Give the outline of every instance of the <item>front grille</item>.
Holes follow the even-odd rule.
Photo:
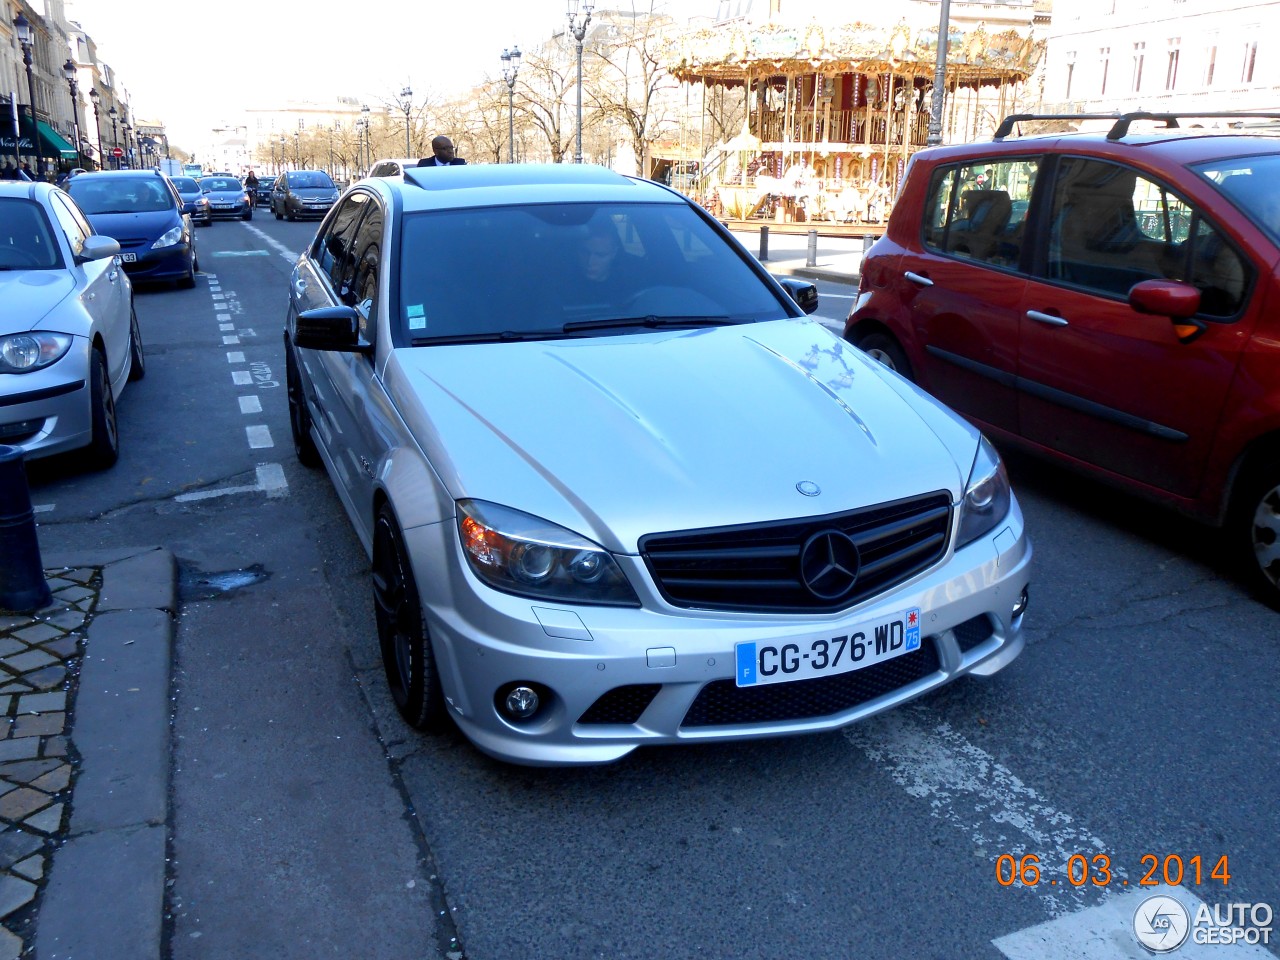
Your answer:
[[[746,611],[799,612],[843,609],[888,589],[936,563],[946,552],[950,526],[950,499],[945,491],[841,514],[768,523],[647,535],[640,540],[640,550],[661,593],[670,604],[682,607]],[[801,580],[800,551],[811,536],[830,529],[844,533],[857,545],[860,562],[857,580],[851,591],[832,600],[815,596]]]
[[[661,688],[661,684],[637,684],[623,686],[612,689],[601,696],[583,713],[578,722],[584,724],[635,724]]]
[[[682,727],[706,727],[790,721],[830,716],[857,706],[919,680],[938,670],[940,665],[934,642],[930,637],[914,652],[855,671],[828,677],[741,688],[731,679],[712,681],[704,686],[684,717]]]
[[[953,628],[954,636],[961,651],[966,652],[982,643],[993,635],[994,629],[989,616],[983,613],[966,621]]]

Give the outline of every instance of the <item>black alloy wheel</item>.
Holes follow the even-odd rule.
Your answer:
[[[296,355],[291,345],[286,342],[285,350],[287,398],[291,431],[297,459],[305,466],[313,468],[321,466],[321,458],[310,432],[311,419],[302,388]]]
[[[119,436],[115,400],[111,390],[106,359],[101,350],[95,347],[91,352],[90,377],[90,393],[92,430],[88,453],[90,462],[95,468],[102,469],[112,466],[119,457]]]
[[[373,539],[372,578],[376,620],[387,683],[398,711],[409,725],[422,731],[439,732],[446,726],[446,713],[443,695],[417,588],[398,524],[389,505],[385,503],[378,512]]]
[[[131,303],[130,318],[130,347],[131,365],[129,377],[130,382],[142,380],[146,374],[144,349],[141,336],[140,327],[133,305]]]

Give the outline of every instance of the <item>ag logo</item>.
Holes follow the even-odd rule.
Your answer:
[[[1142,946],[1156,954],[1169,953],[1177,949],[1186,941],[1190,927],[1190,915],[1182,903],[1170,896],[1156,895],[1146,899],[1138,907],[1133,918],[1133,933]]]

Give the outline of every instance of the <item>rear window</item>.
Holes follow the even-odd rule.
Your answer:
[[[924,244],[936,251],[1004,267],[1017,267],[1021,259],[1026,218],[1032,191],[1039,168],[1038,157],[1013,160],[985,160],[941,169],[935,172],[926,213]]]
[[[0,202],[0,270],[52,269],[61,266],[61,256],[44,211],[37,203],[22,198],[2,198]]]
[[[634,317],[698,316],[750,322],[788,316],[784,306],[738,251],[684,203],[665,204],[553,204],[415,213],[404,216],[399,274],[402,329],[409,338],[452,337],[510,332],[559,333],[566,323]],[[502,283],[492,283],[494,264],[502,264]]]

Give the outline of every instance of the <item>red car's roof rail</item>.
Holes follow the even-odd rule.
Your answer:
[[[1178,128],[1182,119],[1230,119],[1236,121],[1251,119],[1280,120],[1280,113],[1268,112],[1181,112],[1177,113],[1136,111],[1122,114],[1115,113],[1103,114],[1017,114],[1008,116],[1001,122],[992,139],[999,141],[1010,136],[1015,125],[1024,121],[1045,120],[1113,120],[1114,124],[1107,134],[1107,140],[1119,140],[1126,136],[1132,123],[1139,120],[1149,120],[1163,123],[1166,128]]]

